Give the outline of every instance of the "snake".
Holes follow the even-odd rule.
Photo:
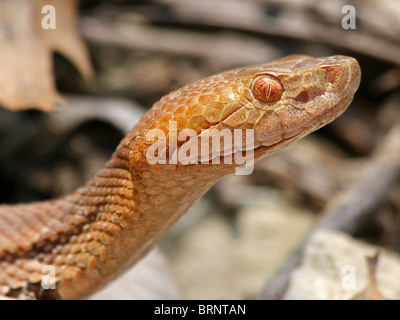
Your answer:
[[[195,202],[220,179],[289,145],[339,117],[349,106],[360,83],[361,71],[356,59],[346,56],[313,57],[305,55],[292,55],[266,63],[236,68],[196,81],[166,95],[153,105],[118,145],[110,160],[90,181],[70,194],[54,199],[40,202],[0,205],[0,296],[18,299],[83,299],[103,287],[144,257]],[[213,141],[214,133],[223,131],[239,138],[225,141],[222,145]],[[247,163],[235,161],[237,155],[252,160]],[[44,286],[45,278],[50,282]]]

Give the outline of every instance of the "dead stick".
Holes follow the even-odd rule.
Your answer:
[[[150,20],[154,22],[161,22],[179,25],[180,24],[198,24],[204,26],[251,32],[261,35],[268,35],[284,37],[306,41],[322,43],[336,47],[346,49],[386,61],[398,65],[400,64],[400,48],[398,44],[390,40],[365,33],[363,30],[342,30],[339,19],[336,26],[331,27],[318,22],[314,22],[299,15],[288,18],[284,16],[279,16],[275,18],[266,18],[263,13],[265,8],[262,3],[230,0],[219,4],[219,11],[213,10],[201,10],[204,6],[200,6],[198,1],[194,0],[187,1],[173,0],[159,0],[156,2],[168,4],[171,11],[171,15],[166,15],[162,12],[152,12]]]

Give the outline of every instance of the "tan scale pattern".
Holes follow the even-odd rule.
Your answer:
[[[178,142],[176,148],[182,148],[208,134],[214,129],[228,129],[231,133],[235,129],[254,129],[255,139],[255,160],[275,152],[333,120],[345,110],[351,101],[360,81],[360,70],[357,62],[352,58],[341,56],[314,58],[306,56],[291,56],[265,64],[235,69],[200,80],[171,93],[155,104],[121,142],[111,159],[99,173],[84,186],[73,193],[55,200],[38,203],[0,206],[0,294],[20,298],[49,298],[68,299],[85,297],[108,282],[142,257],[194,203],[220,178],[234,171],[236,165],[222,163],[217,165],[210,162],[185,165],[180,163],[150,164],[145,154],[157,139],[149,140],[147,135],[153,128],[164,131],[166,142],[173,141],[183,129],[193,129],[196,135],[190,139]],[[264,103],[255,99],[252,90],[252,80],[263,75],[274,77],[281,83],[284,90],[280,100],[273,103]],[[56,290],[44,290],[40,283],[45,275],[41,269],[47,265],[53,266],[56,273]],[[169,131],[169,121],[176,121],[177,132]],[[164,151],[170,157],[174,150],[169,150],[168,143]],[[222,154],[236,151],[223,149]],[[246,148],[244,140],[241,147]]]

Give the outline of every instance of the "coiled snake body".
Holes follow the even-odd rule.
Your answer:
[[[73,299],[84,297],[103,286],[146,254],[152,247],[187,210],[220,178],[234,171],[238,164],[221,161],[217,165],[209,155],[188,163],[148,163],[148,150],[156,142],[147,135],[153,129],[161,129],[165,134],[165,148],[157,152],[167,154],[167,159],[214,129],[223,130],[252,129],[254,134],[252,149],[255,161],[284,147],[335,119],[348,107],[359,84],[360,70],[356,59],[343,56],[317,58],[295,55],[260,65],[240,68],[224,72],[195,82],[169,94],[156,103],[121,142],[112,157],[102,170],[87,184],[71,194],[54,200],[36,203],[0,206],[0,295],[14,297]],[[43,267],[48,265],[54,267],[55,289],[46,290],[42,287]],[[216,156],[222,158],[232,153],[250,151],[245,138],[236,149],[224,146]],[[169,141],[175,140],[184,129],[192,129],[195,134],[185,139],[178,139],[177,145],[170,145]],[[176,121],[176,130],[170,130],[170,121]]]

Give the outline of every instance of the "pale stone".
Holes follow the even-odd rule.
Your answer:
[[[371,256],[379,252],[379,258],[377,266],[377,284],[380,291],[384,296],[390,299],[400,299],[400,256],[385,249],[356,240],[345,234],[326,230],[315,233],[310,239],[305,249],[302,263],[292,274],[291,280],[283,299],[350,299],[365,289],[368,283],[368,270],[366,257]]]

